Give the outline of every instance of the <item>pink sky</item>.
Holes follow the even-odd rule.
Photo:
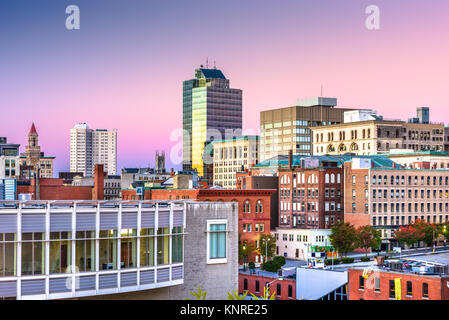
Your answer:
[[[259,130],[259,111],[292,105],[295,100],[319,95],[322,84],[325,96],[336,97],[341,107],[373,108],[386,118],[406,119],[414,116],[418,106],[429,106],[431,121],[448,121],[449,96],[447,88],[449,69],[449,7],[448,1],[434,1],[431,6],[419,1],[375,1],[380,8],[381,30],[370,31],[365,28],[365,8],[371,2],[347,0],[344,4],[328,1],[300,4],[285,0],[278,3],[266,2],[258,8],[253,0],[239,7],[233,1],[222,7],[205,9],[201,22],[192,19],[195,10],[159,7],[160,14],[145,21],[144,16],[134,17],[135,10],[115,5],[105,11],[86,3],[81,9],[84,19],[80,30],[71,33],[54,23],[50,12],[46,24],[27,27],[25,20],[10,18],[4,26],[0,21],[0,34],[5,40],[0,58],[6,62],[0,70],[0,136],[7,136],[10,142],[25,144],[29,129],[33,120],[40,135],[41,149],[48,155],[56,156],[56,171],[69,170],[69,129],[79,122],[86,122],[91,128],[118,129],[118,168],[154,164],[154,152],[158,149],[169,151],[177,143],[168,140],[172,131],[182,127],[182,81],[193,77],[194,69],[206,60],[217,61],[217,65],[231,81],[231,87],[243,89],[243,129]],[[118,19],[116,24],[106,25],[101,21],[111,16]],[[159,24],[152,22],[160,16]],[[138,2],[144,8],[146,2]],[[174,164],[167,163],[168,170]]]

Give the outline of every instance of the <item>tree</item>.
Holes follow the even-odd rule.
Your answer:
[[[379,247],[381,243],[381,233],[380,231],[375,229],[370,225],[365,225],[367,226],[362,226],[357,229],[358,241],[359,246],[364,249],[367,257],[368,251],[370,249],[374,250],[378,248],[380,248]]]
[[[437,229],[435,225],[427,222],[424,220],[417,219],[412,225],[416,228],[419,233],[424,233],[423,237],[418,240],[423,241],[428,245],[431,245],[434,239],[437,235]]]
[[[261,235],[259,239],[259,247],[258,252],[259,254],[264,256],[265,257],[265,261],[266,263],[268,257],[272,258],[275,254],[276,246],[276,238],[270,235]]]
[[[351,225],[349,223],[345,223],[341,221],[331,229],[331,233],[330,238],[331,243],[337,250],[340,253],[344,256],[349,252],[356,248],[358,243],[358,237],[356,229]]]
[[[415,226],[411,225],[404,227],[400,227],[399,230],[395,231],[394,235],[394,239],[400,243],[404,243],[410,246],[421,240],[425,238],[425,233],[422,231],[418,230]]]
[[[256,249],[255,245],[250,242],[240,240],[240,233],[239,235],[239,261],[243,261],[245,264],[245,257],[248,257],[250,254],[251,253],[255,251]]]
[[[231,294],[231,292],[228,292],[228,300],[245,300],[246,297],[248,293],[248,291],[245,291],[241,296],[237,291],[233,290]]]

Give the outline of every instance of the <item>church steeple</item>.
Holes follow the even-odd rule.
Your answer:
[[[40,161],[40,147],[38,143],[38,134],[34,123],[33,121],[30,131],[28,135],[28,146],[26,146],[26,151],[27,165],[30,165],[35,166],[36,170],[38,166]]]
[[[37,133],[34,122],[33,121],[32,126],[29,133],[31,134],[32,133],[36,133],[37,135]]]

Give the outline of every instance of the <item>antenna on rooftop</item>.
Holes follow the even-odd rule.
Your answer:
[[[214,59],[214,69],[217,69],[216,65],[216,61]]]
[[[208,62],[208,58],[207,56],[206,63],[206,67],[208,70],[209,67]]]

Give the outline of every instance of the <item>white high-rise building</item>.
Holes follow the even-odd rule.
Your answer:
[[[94,168],[95,164],[103,164],[105,172],[106,172],[110,175],[116,175],[117,169],[117,130],[115,129],[109,131],[102,129],[93,130],[88,128],[87,124],[81,123],[74,126],[70,131],[70,172],[82,172],[86,176],[90,176],[94,175]]]

